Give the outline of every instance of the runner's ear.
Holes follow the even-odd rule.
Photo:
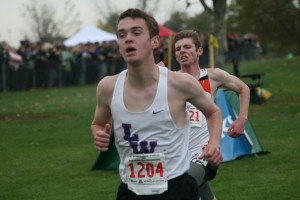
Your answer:
[[[160,43],[160,39],[159,35],[157,35],[153,37],[152,36],[151,41],[152,47],[153,49],[157,49],[159,47]]]
[[[200,56],[203,54],[203,48],[201,47],[200,46],[197,50],[197,55]]]

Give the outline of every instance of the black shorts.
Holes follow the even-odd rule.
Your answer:
[[[205,175],[205,179],[206,181],[210,181],[214,179],[217,173],[218,167],[219,166],[214,166],[209,163],[208,163],[206,167],[205,168],[205,173],[206,171]]]
[[[202,159],[199,160],[198,158],[198,154],[196,154],[192,157],[191,162],[192,163],[194,163],[198,165],[203,166],[205,170],[204,181],[210,181],[214,179],[217,173],[218,167],[219,166],[214,166],[212,165],[208,162]],[[190,168],[189,170],[189,172],[195,179],[196,177],[196,180],[201,181],[202,181],[202,178],[199,180],[198,179],[197,177],[202,177],[202,168],[201,169],[197,169],[197,167],[190,166],[194,168]],[[196,166],[195,164],[194,166]]]
[[[189,175],[186,173],[184,174],[168,181],[168,190],[162,193],[163,194],[147,195],[137,195],[133,192],[129,190],[128,189],[127,185],[122,182],[121,183],[118,189],[117,198],[117,200],[197,200],[199,199],[198,192],[197,184],[194,178]]]

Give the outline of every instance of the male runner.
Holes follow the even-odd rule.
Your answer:
[[[186,173],[189,169],[190,161],[188,150],[190,130],[185,108],[186,102],[190,102],[205,115],[210,133],[210,140],[205,149],[199,157],[204,158],[214,165],[219,165],[223,159],[220,150],[220,141],[222,130],[222,118],[220,110],[204,92],[201,86],[191,75],[169,71],[167,68],[160,67],[155,64],[153,50],[159,47],[159,33],[158,25],[154,18],[139,9],[128,9],[120,15],[117,24],[117,42],[121,53],[127,64],[127,69],[119,74],[105,77],[99,82],[96,93],[97,103],[94,118],[91,126],[94,139],[95,148],[100,151],[108,151],[111,123],[113,122],[115,142],[120,158],[119,172],[122,181],[118,189],[117,200],[138,199],[195,200],[199,198],[196,181]]]
[[[238,118],[230,126],[228,130],[228,135],[234,138],[240,137],[244,133],[245,125],[247,121],[249,102],[249,89],[247,85],[235,76],[231,75],[225,71],[218,68],[201,69],[199,65],[199,57],[202,55],[203,51],[199,37],[196,31],[189,30],[185,30],[176,34],[174,38],[176,60],[181,64],[181,72],[190,74],[198,80],[208,95],[213,97],[217,90],[222,87],[229,89],[238,93],[240,98],[240,112]],[[189,151],[192,157],[189,172],[197,181],[199,188],[201,200],[211,200],[215,198],[207,181],[211,180],[216,176],[217,167],[203,159],[199,159],[199,155],[201,154],[203,149],[209,142],[210,138],[206,120],[202,113],[191,104],[187,102],[187,110],[189,114],[189,118],[191,130]]]

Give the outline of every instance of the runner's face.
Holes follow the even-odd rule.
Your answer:
[[[180,40],[178,40],[175,44],[175,48],[176,60],[179,62],[181,66],[184,65],[191,65],[197,63],[199,59],[200,53],[200,48],[197,50],[193,41],[191,38],[184,38]]]
[[[150,39],[149,31],[145,21],[144,19],[138,19],[140,18],[133,19],[128,17],[121,20],[118,25],[117,36],[118,40],[117,41],[119,46],[120,52],[124,59],[129,63],[133,63],[139,61],[141,61],[148,56],[152,54],[153,54],[153,47],[152,43],[153,43],[152,39]]]

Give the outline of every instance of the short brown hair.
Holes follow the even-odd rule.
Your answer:
[[[192,39],[194,44],[195,44],[196,49],[200,48],[201,47],[202,47],[201,41],[197,32],[193,30],[184,30],[179,32],[175,35],[174,40],[174,46],[175,44],[178,40],[180,40],[186,38],[190,38]]]
[[[120,15],[117,21],[117,25],[123,19],[128,17],[133,19],[138,18],[144,19],[149,30],[150,38],[154,37],[155,36],[159,35],[159,30],[157,21],[150,15],[143,11],[139,9],[135,9],[132,8],[128,9],[122,13]]]

